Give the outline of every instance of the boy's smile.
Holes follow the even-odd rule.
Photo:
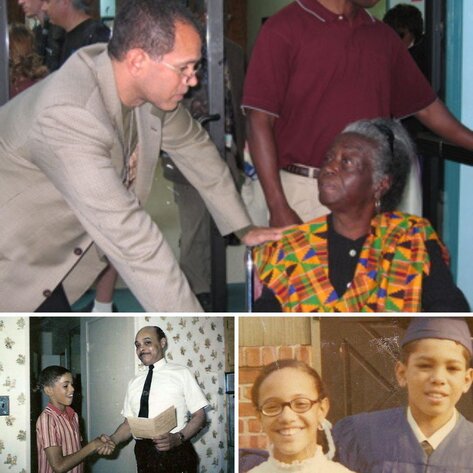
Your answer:
[[[54,386],[45,386],[45,392],[48,396],[50,400],[51,404],[62,411],[64,411],[66,407],[72,405],[74,391],[72,375],[71,373],[65,373],[55,382]]]
[[[451,340],[437,339],[423,339],[418,341],[415,350],[410,354],[406,365],[399,363],[396,367],[396,375],[400,386],[407,386],[409,404],[413,416],[420,428],[427,437],[431,435],[451,419],[456,405],[463,393],[467,392],[472,382],[472,369],[467,368],[463,346]]]

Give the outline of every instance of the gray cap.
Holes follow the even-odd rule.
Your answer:
[[[450,317],[417,317],[412,319],[401,342],[402,347],[408,343],[420,339],[431,338],[452,340],[462,344],[469,352],[471,356],[473,353],[473,347],[469,328],[464,318]]]

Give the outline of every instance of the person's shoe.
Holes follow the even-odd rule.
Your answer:
[[[200,294],[196,294],[196,296],[205,312],[212,312],[212,298],[210,293],[198,293]]]

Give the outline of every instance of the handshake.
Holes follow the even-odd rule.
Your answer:
[[[110,455],[115,451],[116,445],[111,439],[109,435],[102,434],[93,441],[95,448],[95,453],[106,456]]]

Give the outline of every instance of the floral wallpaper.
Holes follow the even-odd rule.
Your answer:
[[[224,320],[220,317],[181,317],[147,316],[136,319],[137,330],[146,325],[157,325],[165,332],[168,342],[166,357],[169,361],[187,366],[194,375],[207,398],[210,406],[207,410],[207,417],[208,427],[194,438],[194,445],[200,458],[200,473],[227,473],[227,458],[228,454],[226,428],[226,404],[224,383],[225,361]],[[138,360],[136,368],[137,374],[142,368]]]
[[[9,396],[9,416],[0,416],[0,472],[23,473],[29,472],[29,461],[30,457],[29,440],[29,323],[27,318],[2,315],[0,319],[0,396]]]

